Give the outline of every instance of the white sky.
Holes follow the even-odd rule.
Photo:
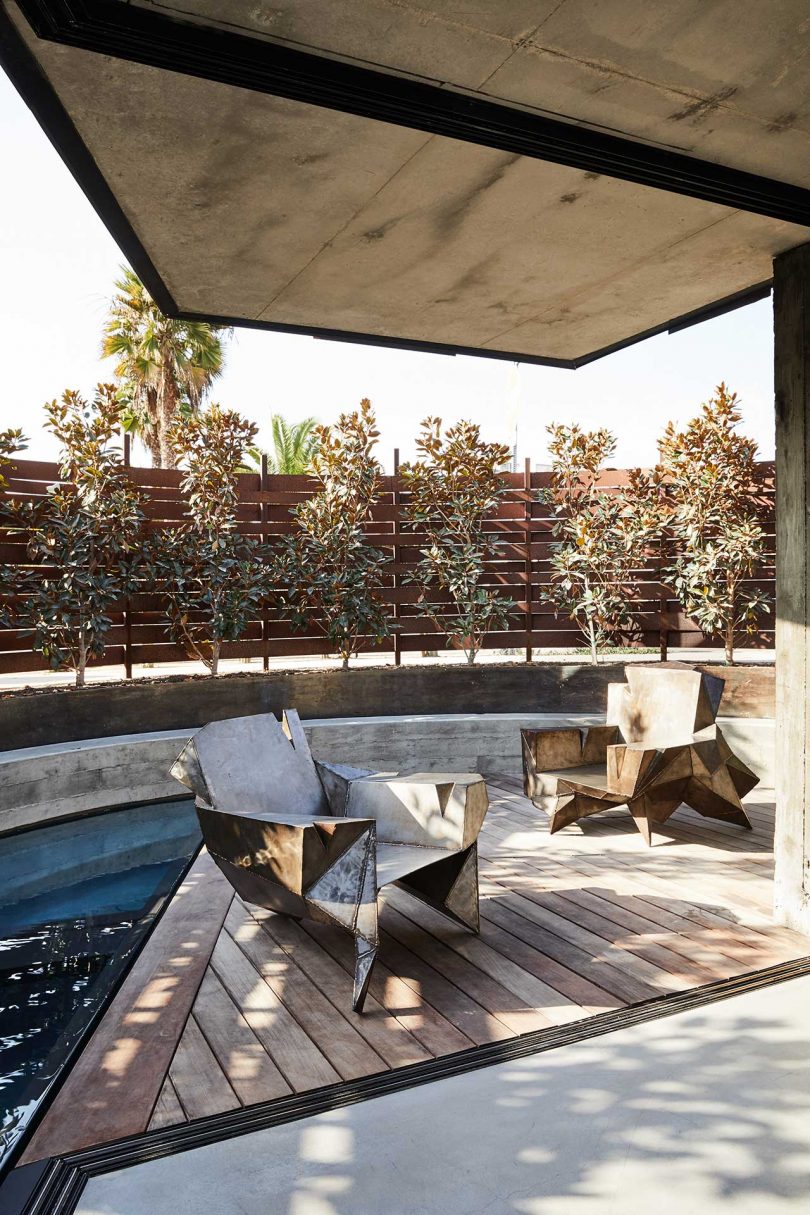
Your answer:
[[[475,358],[419,354],[238,329],[227,351],[226,368],[212,396],[258,423],[263,441],[270,415],[278,411],[293,421],[312,413],[326,423],[367,395],[375,405],[381,434],[379,457],[389,470],[395,445],[409,459],[421,418],[436,413],[448,422],[467,417],[480,421],[487,437],[511,444],[517,421],[519,459],[546,462],[545,425],[577,420],[584,426],[606,425],[618,435],[617,467],[655,462],[656,440],[670,418],[683,424],[722,378],[741,395],[746,431],[759,442],[761,458],[773,458],[772,317],[770,301],[764,301],[674,335],[653,338],[574,372]],[[99,359],[100,330],[122,255],[12,86],[0,71],[0,159],[4,182],[0,194],[0,331],[3,335],[4,372],[0,398],[0,428],[22,425],[31,441],[27,454],[33,458],[53,458],[56,446],[42,426],[41,404],[71,387],[90,392],[97,381],[112,379],[112,361]]]

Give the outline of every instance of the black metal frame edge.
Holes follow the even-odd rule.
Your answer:
[[[769,297],[772,292],[773,279],[769,279],[752,287],[733,294],[725,299],[683,315],[669,323],[666,331],[670,334],[674,334],[699,323],[715,318],[739,307],[750,304]]]
[[[26,1205],[20,1208],[19,1215],[71,1215],[87,1181],[92,1177],[245,1134],[280,1125],[428,1083],[543,1052],[705,1006],[810,974],[810,955],[678,993],[673,993],[550,1029],[537,1030],[509,1040],[475,1046],[452,1055],[347,1082],[341,1082],[303,1093],[127,1138],[49,1160]]]
[[[256,37],[111,0],[16,0],[38,37],[160,68],[331,109],[594,172],[795,223],[810,225],[810,190],[664,148],[556,118],[446,86],[275,43]]]
[[[577,369],[650,338],[664,334],[674,334],[747,305],[757,302],[770,296],[772,291],[772,280],[766,280],[684,314],[633,336],[571,360],[572,369]]]
[[[295,335],[351,344],[357,344],[448,356],[471,356],[531,364],[566,370],[575,370],[580,362],[574,359],[564,359],[477,347],[471,347],[355,331],[350,331],[234,317],[190,311],[180,309],[174,314],[178,319]]]
[[[158,305],[168,316],[176,311],[176,304],[154,266],[107,182],[52,87],[17,31],[4,3],[0,0],[0,63],[82,190],[88,198],[107,229]]]
[[[567,370],[575,370],[654,336],[674,333],[768,297],[772,289],[772,280],[766,280],[658,325],[587,354],[570,359],[562,359],[484,348],[432,343],[415,339],[395,338],[367,333],[328,329],[208,314],[181,310],[176,313],[179,319],[283,333],[335,341],[408,350],[450,356],[480,357]]]

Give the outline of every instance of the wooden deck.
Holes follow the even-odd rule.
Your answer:
[[[810,941],[771,921],[773,807],[762,795],[746,804],[754,831],[711,822],[682,807],[648,850],[625,811],[610,812],[549,837],[546,816],[523,798],[516,781],[490,775],[491,808],[480,839],[482,932],[475,938],[399,890],[388,890],[381,918],[382,947],[363,1016],[350,1012],[354,952],[349,938],[326,926],[294,922],[241,903],[204,853],[177,895],[39,1128],[23,1159],[28,1161],[398,1067],[754,970],[810,954]]]

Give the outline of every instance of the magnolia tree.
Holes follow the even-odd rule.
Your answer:
[[[0,492],[5,491],[7,483],[3,475],[3,469],[10,464],[14,455],[25,449],[27,442],[20,429],[6,429],[0,432]]]
[[[11,463],[13,456],[26,448],[27,442],[21,430],[8,428],[0,432],[0,541],[7,536],[14,525],[15,505],[6,497],[7,483],[2,470]],[[10,606],[5,603],[5,597],[13,592],[15,575],[15,567],[7,564],[0,555],[0,628],[9,624]]]
[[[341,415],[334,427],[319,426],[314,429],[315,447],[310,470],[320,483],[320,490],[293,510],[295,531],[282,541],[274,561],[274,582],[283,613],[297,630],[314,629],[324,634],[346,669],[351,659],[370,639],[378,643],[391,634],[392,627],[382,595],[384,568],[390,558],[365,540],[365,532],[378,491],[382,469],[372,451],[379,437],[370,400],[362,399],[359,411]]]
[[[550,488],[541,495],[553,512],[550,586],[542,593],[558,615],[563,614],[577,622],[587,642],[593,664],[598,663],[600,650],[606,643],[635,630],[635,573],[647,558],[648,547],[661,529],[658,476],[631,469],[628,486],[617,489],[600,485],[600,475],[606,462],[615,454],[616,438],[607,428],[586,432],[575,425],[549,425],[552,466]]]
[[[469,663],[474,662],[488,632],[507,628],[516,606],[512,599],[498,595],[484,585],[485,564],[496,555],[496,542],[483,526],[495,510],[505,487],[500,470],[510,455],[509,447],[482,441],[479,426],[464,420],[449,428],[442,437],[440,418],[427,418],[416,446],[420,459],[401,467],[402,484],[408,495],[404,506],[406,522],[428,538],[416,568],[406,579],[419,587],[418,609],[451,644],[463,649]]]
[[[670,423],[660,444],[660,471],[667,483],[669,507],[666,520],[672,539],[673,558],[662,576],[706,635],[723,637],[726,661],[733,664],[735,635],[755,632],[762,613],[769,611],[769,598],[750,581],[763,554],[764,533],[756,515],[752,491],[756,478],[756,442],[737,433],[742,418],[736,396],[722,382],[697,416],[680,432]]]
[[[120,405],[113,385],[99,385],[91,402],[72,390],[46,405],[46,426],[60,442],[60,482],[50,487],[46,497],[13,505],[13,529],[26,537],[28,566],[16,568],[12,589],[14,593],[6,623],[33,634],[33,648],[47,659],[51,669],[72,669],[78,686],[84,686],[88,660],[103,658],[113,613],[127,591],[140,554],[144,516],[141,498],[127,475],[117,444],[120,440]]]
[[[170,636],[191,658],[201,661],[212,675],[217,675],[223,644],[237,640],[257,614],[265,592],[267,577],[258,539],[240,534],[238,516],[238,480],[247,450],[255,438],[258,429],[235,412],[213,404],[205,411],[177,420],[168,432],[173,454],[184,470],[181,485],[188,504],[185,521],[178,527],[158,533],[152,547],[152,569],[166,597]]]

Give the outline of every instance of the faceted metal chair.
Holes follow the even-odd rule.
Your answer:
[[[171,768],[172,775],[195,793],[199,820],[209,853],[241,898],[270,910],[338,925],[354,936],[356,953],[353,1008],[361,1012],[378,948],[378,890],[394,882],[475,933],[479,929],[477,838],[488,808],[487,788],[480,775],[419,773],[402,776],[313,761],[297,712],[286,710],[281,723],[270,713],[213,722],[196,732]]]
[[[758,778],[731,750],[715,721],[724,684],[722,679],[676,664],[659,664],[654,667],[628,665],[625,670],[626,684],[609,684],[606,724],[598,727],[522,730],[524,789],[535,805],[549,812],[551,834],[569,824],[608,808],[626,805],[647,844],[651,844],[652,828],[665,822],[682,803],[704,816],[751,828],[740,798],[758,784]]]

